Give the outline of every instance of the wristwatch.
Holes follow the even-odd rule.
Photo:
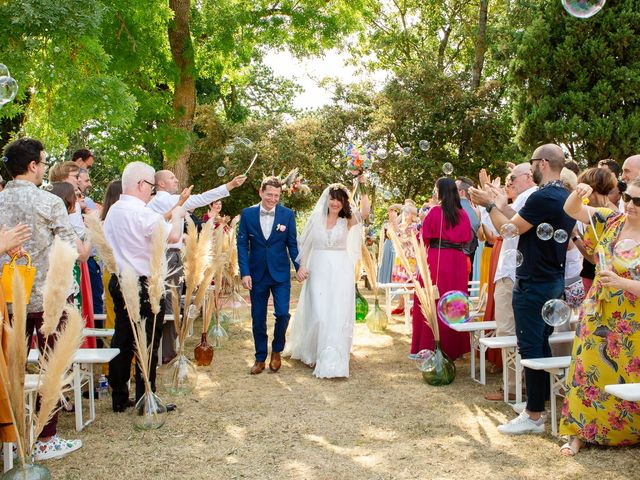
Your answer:
[[[496,205],[495,203],[490,203],[485,207],[488,214],[489,213],[490,213],[493,208],[497,206]]]

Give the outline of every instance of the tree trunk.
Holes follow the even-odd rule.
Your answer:
[[[169,4],[174,14],[174,18],[168,28],[168,36],[173,59],[178,69],[179,74],[174,88],[173,107],[176,125],[188,134],[192,133],[196,105],[195,66],[195,55],[189,26],[190,16],[190,0],[169,0]],[[189,179],[188,163],[191,151],[189,142],[175,160],[173,171],[182,186],[187,186]]]
[[[472,82],[471,86],[472,90],[476,90],[480,84],[487,46],[486,43],[486,32],[489,0],[480,0],[480,5],[478,18],[477,33],[475,44],[475,55],[474,64],[472,70]]]

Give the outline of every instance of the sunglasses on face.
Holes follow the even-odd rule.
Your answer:
[[[640,207],[640,197],[633,197],[630,195],[626,193],[622,193],[621,197],[624,203],[627,203],[631,201],[633,202],[634,206],[639,207]]]

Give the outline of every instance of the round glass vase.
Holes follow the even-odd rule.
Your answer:
[[[456,374],[456,370],[455,363],[442,351],[439,340],[435,344],[434,354],[429,359],[423,363],[421,370],[422,375],[425,382],[430,385],[437,386],[448,385],[454,381]]]
[[[194,358],[197,366],[207,366],[211,364],[214,354],[214,349],[212,345],[207,341],[207,333],[203,332],[201,335],[201,340],[199,344],[195,347],[194,352]]]
[[[5,480],[51,480],[51,476],[49,470],[43,465],[36,463],[26,463],[23,465],[19,463],[11,469],[1,475],[0,479]]]
[[[168,413],[165,405],[155,393],[151,392],[146,392],[137,402],[133,411],[133,427],[137,430],[148,430],[159,429],[165,424]]]
[[[168,393],[176,395],[186,395],[191,393],[195,390],[197,383],[197,378],[198,374],[195,366],[185,355],[179,354],[169,363],[163,376],[163,386]]]
[[[379,307],[379,302],[376,298],[375,302],[374,307],[367,315],[365,320],[368,328],[370,332],[375,333],[381,333],[385,331],[387,327],[388,323],[388,319],[386,313]]]
[[[357,284],[356,283],[355,292],[355,300],[356,308],[355,319],[356,323],[364,323],[367,315],[369,311],[368,303],[366,299],[359,291]]]

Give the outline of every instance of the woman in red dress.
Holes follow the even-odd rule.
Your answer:
[[[421,234],[427,250],[427,260],[432,282],[437,288],[440,296],[453,289],[468,293],[467,259],[462,249],[464,244],[472,239],[472,229],[468,216],[462,208],[457,188],[454,180],[442,177],[436,183],[438,205],[430,209],[422,225]],[[441,349],[453,360],[470,351],[468,334],[454,331],[439,318]],[[418,307],[413,309],[413,329],[411,353],[415,354],[424,349],[434,350],[434,337],[419,307],[419,301],[416,296],[413,303]]]

